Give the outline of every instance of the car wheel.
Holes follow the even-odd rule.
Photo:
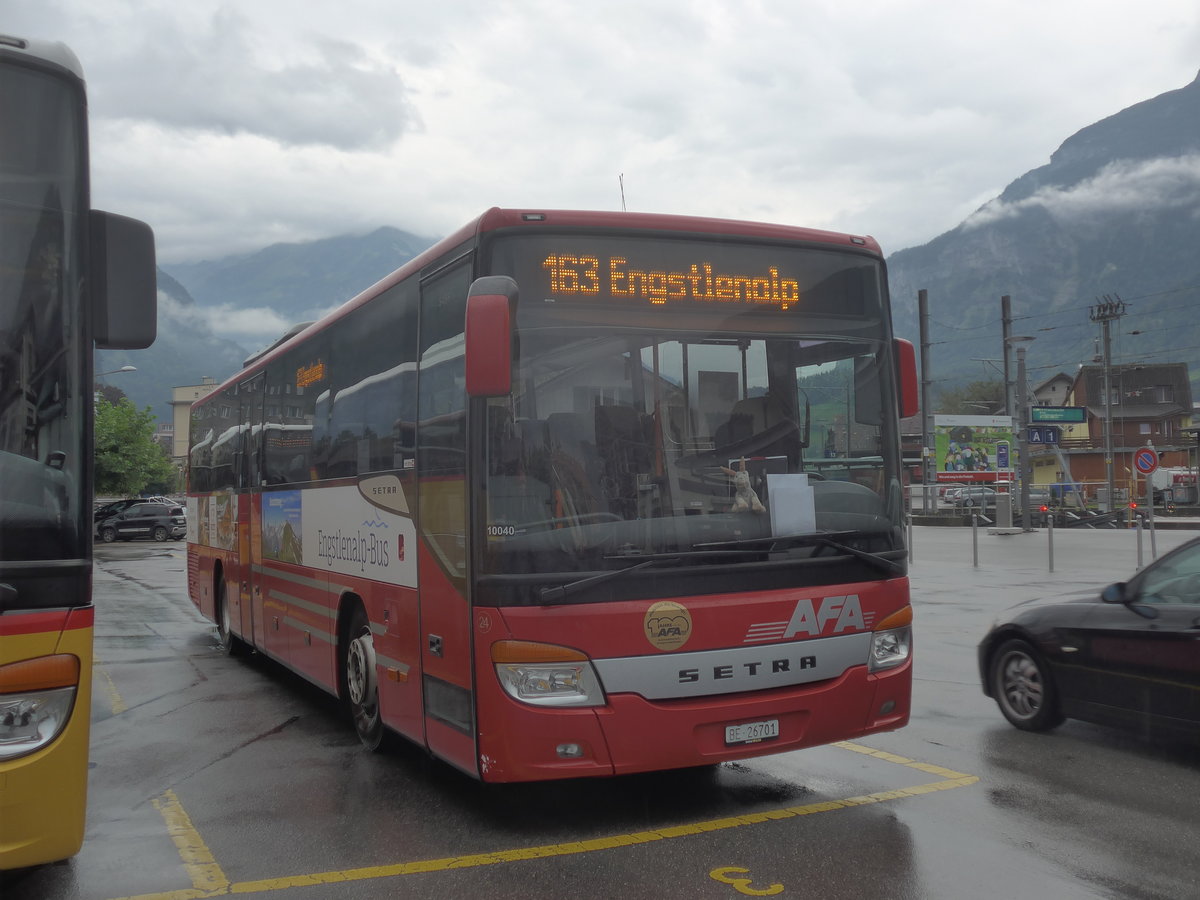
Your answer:
[[[972,507],[975,505],[975,501],[971,498],[966,498],[962,501],[964,506],[968,507]]]
[[[992,654],[990,670],[991,692],[1005,718],[1017,728],[1029,731],[1044,731],[1059,725],[1063,720],[1056,689],[1049,668],[1038,652],[1026,641],[1012,638],[1003,644]]]
[[[346,634],[348,638],[343,655],[343,673],[345,688],[345,700],[361,743],[369,750],[378,750],[382,744],[383,726],[379,708],[376,668],[376,659],[371,631],[364,610],[358,605],[351,616]]]
[[[249,646],[240,638],[233,634],[231,627],[231,615],[227,599],[227,593],[226,580],[222,576],[217,583],[217,604],[216,617],[220,647],[227,656],[242,656],[249,650]]]
[[[101,537],[104,542],[111,543],[115,541],[117,537],[116,529],[110,527],[101,529]]]
[[[162,526],[157,526],[153,531],[153,539],[157,542],[165,542],[168,538],[168,532],[166,528]]]

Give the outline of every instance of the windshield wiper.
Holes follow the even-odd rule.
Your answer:
[[[682,560],[679,555],[658,555],[633,565],[618,569],[603,572],[555,587],[543,589],[540,595],[541,602],[550,603],[563,600],[570,596],[605,582],[645,568],[666,563],[676,563]]]
[[[772,551],[778,543],[793,546],[825,546],[853,556],[889,574],[902,574],[905,567],[881,554],[862,550],[841,542],[845,539],[857,536],[885,536],[884,532],[839,531],[841,532],[817,532],[778,536],[773,536],[732,541],[697,544],[692,549],[746,549],[757,548],[761,551]]]
[[[818,543],[851,555],[886,573],[895,574],[903,574],[905,570],[902,565],[877,553],[866,551],[823,537]]]

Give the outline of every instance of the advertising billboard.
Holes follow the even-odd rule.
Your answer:
[[[1006,481],[1017,464],[1017,447],[1012,416],[934,415],[935,458],[938,481],[960,483]]]

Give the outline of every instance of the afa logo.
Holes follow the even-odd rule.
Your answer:
[[[649,642],[659,650],[676,650],[683,646],[689,638],[692,627],[692,620],[690,612],[680,604],[670,601],[660,601],[650,606],[644,617],[644,631]]]

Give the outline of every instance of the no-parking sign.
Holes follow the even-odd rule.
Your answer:
[[[1141,448],[1135,454],[1134,460],[1135,468],[1142,474],[1148,475],[1154,472],[1158,467],[1159,464],[1157,452],[1150,448]]]

